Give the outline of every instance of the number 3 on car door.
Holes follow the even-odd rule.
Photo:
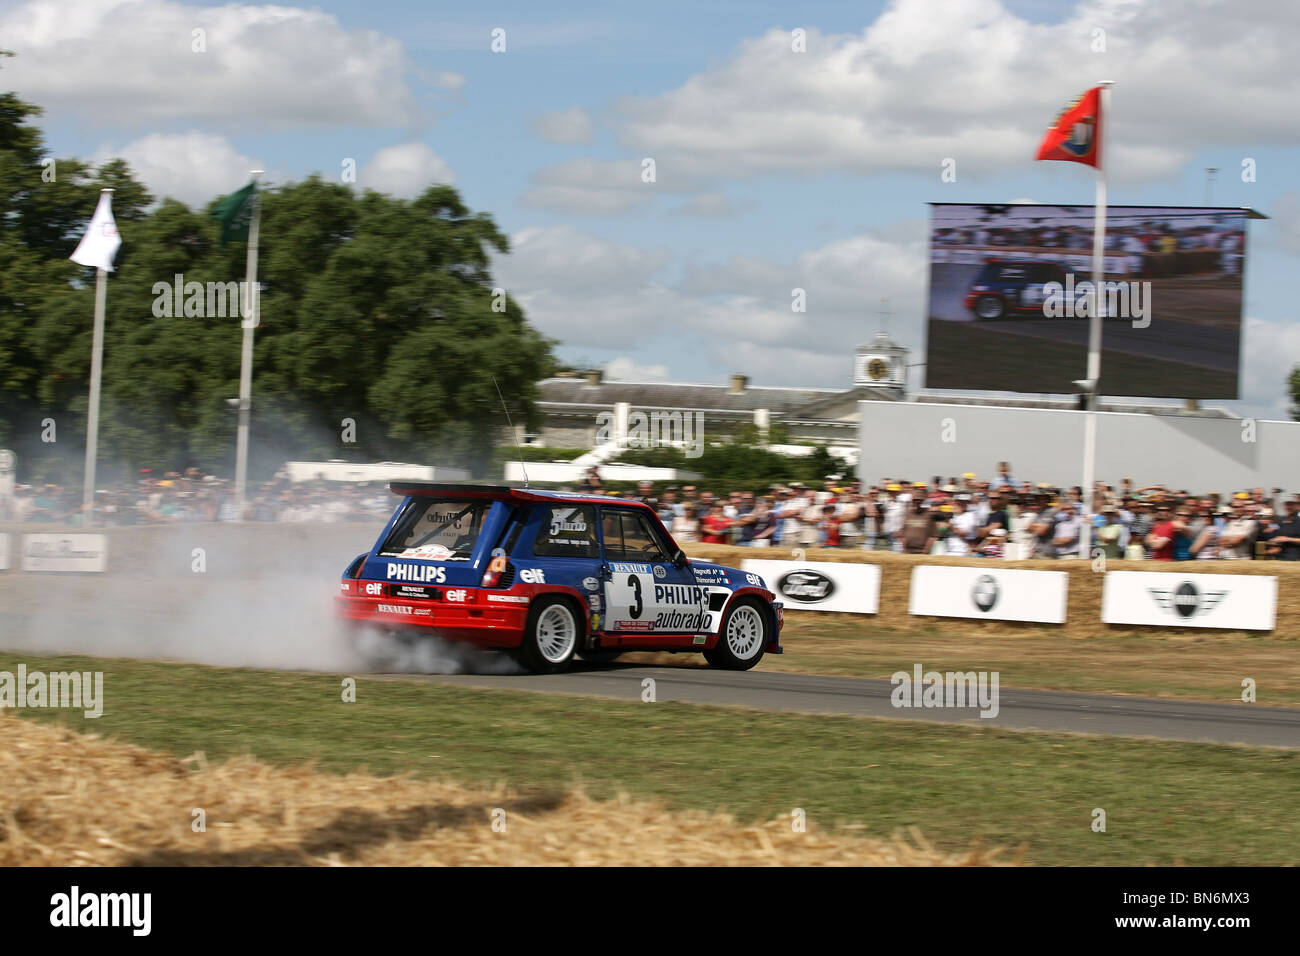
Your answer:
[[[611,569],[612,573],[606,584],[606,625],[609,630],[624,631],[644,631],[653,629],[653,609],[648,607],[647,595],[653,595],[653,574],[633,571]]]

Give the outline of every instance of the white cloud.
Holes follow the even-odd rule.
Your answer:
[[[592,122],[588,112],[580,107],[575,106],[565,110],[544,113],[534,121],[534,129],[545,142],[557,144],[582,145],[589,144],[592,140]]]
[[[93,155],[96,166],[114,157],[126,160],[135,174],[158,200],[171,197],[198,209],[215,197],[228,193],[248,182],[250,170],[261,165],[238,151],[222,136],[196,131],[181,134],[152,134],[139,138],[116,150],[108,147],[101,148]]]
[[[454,170],[429,147],[422,143],[410,143],[385,148],[378,151],[358,174],[357,185],[363,189],[371,189],[405,199],[415,198],[432,184],[449,184],[455,181]]]
[[[593,215],[618,215],[646,205],[652,201],[661,187],[658,182],[648,183],[642,181],[642,162],[637,159],[603,161],[587,158],[580,158],[539,170],[533,177],[534,185],[519,199],[522,205],[569,213]]]
[[[1094,0],[1079,3],[1061,24],[1030,23],[995,0],[897,0],[859,34],[807,33],[807,53],[792,52],[790,32],[778,28],[743,43],[731,58],[661,95],[625,99],[618,104],[621,144],[692,174],[725,178],[829,172],[934,171],[945,157],[956,158],[963,179],[1026,168],[1046,124],[1094,76],[1104,74],[1116,81],[1109,139],[1111,177],[1127,181],[1173,176],[1196,149],[1215,144],[1297,145],[1300,141],[1300,124],[1278,122],[1300,96],[1294,7],[1269,0],[1238,0],[1230,9],[1193,0]],[[1090,51],[1095,28],[1106,30],[1107,53]],[[1224,43],[1225,25],[1230,24],[1232,43]]]
[[[344,123],[359,126],[407,125],[419,117],[404,77],[409,67],[401,42],[370,30],[346,30],[334,16],[319,10],[271,5],[198,6],[164,0],[33,0],[0,15],[0,38],[17,56],[5,64],[7,83],[26,97],[52,110],[74,113],[90,124],[142,125],[180,119],[187,123],[214,121],[234,126],[302,127]],[[201,38],[204,52],[194,50]]]
[[[673,210],[673,214],[702,218],[733,218],[753,208],[755,204],[749,201],[735,201],[722,192],[711,191],[700,194]]]
[[[458,91],[462,89],[466,82],[466,77],[462,74],[450,71],[441,71],[436,73],[433,81],[436,86],[451,91]]]
[[[604,370],[605,378],[610,381],[637,382],[660,382],[668,380],[668,366],[661,364],[647,365],[641,364],[629,357],[621,356],[608,362]]]

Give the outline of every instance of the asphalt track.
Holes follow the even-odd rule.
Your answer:
[[[397,678],[458,686],[605,697],[640,702],[644,678],[654,678],[656,701],[746,707],[767,710],[917,720],[1022,730],[1080,733],[1197,742],[1227,743],[1300,749],[1300,709],[1272,708],[1243,703],[1211,703],[999,688],[999,712],[995,718],[980,717],[978,709],[932,708],[895,708],[891,703],[892,684],[885,680],[790,674],[763,671],[731,672],[708,668],[625,665],[577,665],[569,672],[552,675],[390,675]]]
[[[1217,328],[1165,318],[1154,312],[1147,328],[1134,328],[1129,320],[1109,320],[1103,326],[1103,346],[1105,350],[1196,366],[1236,374],[1239,362],[1238,352],[1239,328]],[[939,264],[935,269],[930,296],[930,315],[932,319],[968,323],[982,330],[1042,339],[1086,348],[1090,323],[1086,319],[1047,319],[1040,316],[997,320],[977,321],[963,303],[963,298],[981,267]]]

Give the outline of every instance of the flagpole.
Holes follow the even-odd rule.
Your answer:
[[[1086,559],[1091,557],[1091,546],[1093,486],[1095,480],[1098,389],[1100,373],[1102,326],[1106,298],[1103,294],[1107,191],[1106,167],[1103,152],[1107,145],[1105,126],[1109,113],[1111,81],[1100,81],[1096,136],[1097,148],[1097,171],[1092,271],[1092,306],[1090,310],[1089,345],[1086,378],[1086,403],[1079,546],[1079,556]]]
[[[83,479],[83,528],[93,527],[94,488],[96,477],[97,447],[102,370],[102,358],[106,300],[106,269],[98,266],[96,274],[96,287],[94,308],[92,350],[86,448]],[[103,187],[101,194],[112,194],[115,189]]]
[[[261,200],[260,193],[255,190],[253,214],[251,219],[246,262],[246,295],[252,298],[251,315],[247,315],[242,301],[241,308],[243,335],[242,339],[236,472],[236,521],[244,521],[245,513],[248,445],[251,403],[251,386],[254,331],[260,320],[260,296],[257,285],[258,251]],[[251,170],[254,184],[263,170]]]

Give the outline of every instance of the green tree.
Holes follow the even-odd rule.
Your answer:
[[[491,254],[508,251],[508,241],[488,215],[471,211],[452,187],[432,186],[411,202],[312,178],[262,189],[260,280],[263,290],[255,346],[251,463],[254,479],[289,458],[401,459],[487,469],[505,426],[504,400],[516,425],[537,427],[535,382],[555,369],[552,343],[529,326],[517,302],[492,288]],[[198,211],[172,199],[154,200],[120,160],[94,168],[76,159],[57,161],[52,179],[40,130],[32,123],[41,110],[6,93],[0,97],[0,439],[19,450],[20,468],[60,452],[74,475],[84,433],[91,343],[94,273],[67,260],[104,187],[114,188],[114,212],[124,237],[107,294],[100,451],[104,480],[139,467],[180,468],[193,464],[230,473],[237,417],[226,401],[237,396],[242,332],[239,314],[216,314],[213,305],[236,305],[206,288],[245,279],[245,243],[220,248],[213,210],[220,196]],[[50,416],[58,423],[58,449],[39,443],[40,422]],[[355,423],[355,443],[343,442],[342,423]],[[173,295],[177,275],[183,278],[180,303]]]

